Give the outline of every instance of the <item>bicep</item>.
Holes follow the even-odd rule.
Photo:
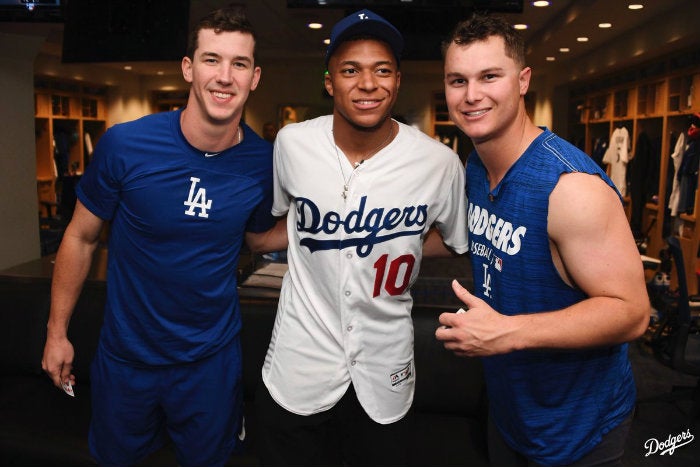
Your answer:
[[[66,230],[65,235],[82,243],[89,244],[93,244],[97,243],[105,221],[94,214],[84,206],[80,200],[77,200],[74,212],[70,222]]]
[[[552,245],[553,257],[563,277],[591,297],[602,296],[630,299],[638,292],[638,284],[644,282],[642,264],[622,204],[616,192],[598,176],[580,173],[563,174],[549,199],[548,231]]]

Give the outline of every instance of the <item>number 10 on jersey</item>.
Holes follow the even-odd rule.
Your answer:
[[[402,255],[389,262],[388,254],[383,254],[374,264],[374,268],[376,272],[374,283],[373,297],[379,296],[382,288],[391,296],[395,296],[403,294],[408,286],[413,268],[415,264],[415,256],[408,254]]]

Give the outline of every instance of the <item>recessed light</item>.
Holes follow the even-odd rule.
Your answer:
[[[125,67],[124,65],[124,70],[130,71],[131,69],[132,71],[132,66],[128,65],[126,65]]]
[[[589,38],[587,37],[577,37],[577,41],[580,42],[588,42]]]
[[[329,45],[330,44],[330,40],[331,39],[328,38],[324,39],[323,43],[326,45]]]
[[[638,10],[643,8],[645,6],[642,4],[629,4],[628,7],[628,9],[633,10]]]
[[[164,75],[164,72],[162,70],[158,70],[160,71],[157,71],[157,75]]]
[[[600,23],[599,22],[598,27],[602,29],[611,28],[612,26],[612,24],[610,23]]]
[[[314,22],[308,23],[308,28],[313,29],[320,29],[323,27],[322,23]]]
[[[550,5],[550,2],[546,0],[538,0],[532,2],[532,5],[536,7],[545,7]]]
[[[527,24],[514,24],[513,27],[514,29],[519,30],[525,30],[529,27],[528,26]]]
[[[556,60],[556,58],[552,56],[547,56],[546,59],[546,61],[552,62]]]
[[[570,48],[566,47],[563,47],[559,49],[560,52],[565,53],[570,52]]]

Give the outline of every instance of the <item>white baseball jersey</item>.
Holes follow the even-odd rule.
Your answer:
[[[401,419],[412,405],[416,372],[413,359],[412,299],[408,290],[417,278],[422,257],[422,242],[431,225],[436,224],[447,244],[460,253],[467,251],[467,233],[463,167],[457,155],[445,146],[410,126],[399,124],[398,134],[391,143],[354,170],[344,154],[335,146],[331,130],[333,117],[329,115],[284,127],[278,134],[275,144],[275,193],[273,215],[288,215],[288,272],[284,277],[274,329],[262,372],[264,382],[275,401],[290,412],[305,416],[327,410],[338,402],[352,382],[361,405],[374,421],[385,424]],[[345,183],[349,186],[346,199],[342,196]]]

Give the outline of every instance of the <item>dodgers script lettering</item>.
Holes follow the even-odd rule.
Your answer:
[[[309,248],[311,252],[322,250],[341,249],[348,247],[356,247],[357,254],[361,257],[367,257],[371,252],[374,245],[402,236],[421,235],[428,219],[428,205],[408,206],[401,208],[379,208],[366,209],[367,197],[363,196],[360,201],[358,208],[349,212],[345,218],[335,211],[329,211],[323,215],[318,207],[312,200],[305,198],[296,198],[297,223],[296,227],[299,232],[306,232],[312,234],[333,234],[342,228],[347,235],[358,234],[354,237],[341,240],[326,240],[309,237],[305,237],[300,241],[301,245]]]

